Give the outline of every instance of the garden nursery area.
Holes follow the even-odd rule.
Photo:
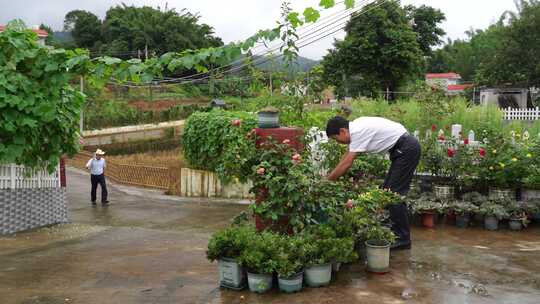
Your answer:
[[[402,5],[398,0],[336,1],[323,0],[298,12],[286,1],[280,8],[281,16],[275,28],[260,31],[243,41],[225,43],[195,14],[160,8],[126,6],[111,7],[102,21],[90,12],[78,10],[67,13],[63,29],[73,35],[72,44],[53,39],[55,34],[44,24],[40,30],[29,30],[20,19],[0,28],[0,304],[118,303],[328,303],[443,303],[447,304],[540,303],[540,82],[538,48],[526,49],[524,45],[539,43],[540,3],[534,0],[517,2],[517,13],[505,12],[500,21],[483,30],[470,30],[467,40],[443,42],[444,30],[438,26],[447,18],[440,10],[427,6]],[[355,152],[352,142],[354,120],[367,117],[390,124],[401,132],[382,154]],[[347,18],[338,30],[346,33],[320,61],[300,57],[300,49],[336,33],[335,28],[313,38],[310,27],[333,21],[317,30],[325,30],[339,18]],[[417,167],[409,170],[412,182],[400,175],[400,190],[392,191],[391,172],[396,172],[396,153],[410,153],[401,146],[402,138],[419,143],[420,155]],[[342,176],[334,177],[350,153],[356,156]],[[410,241],[398,235],[399,225],[410,226]],[[96,204],[95,175],[100,179],[101,204]],[[336,117],[348,127],[331,130]],[[404,223],[396,223],[395,210],[402,210]],[[274,51],[252,52],[259,47],[267,48],[277,42]],[[96,174],[94,159],[106,165]],[[533,37],[522,41],[523,33]]]

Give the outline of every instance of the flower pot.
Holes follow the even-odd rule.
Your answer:
[[[271,289],[272,289],[272,282],[274,278],[273,275],[269,274],[262,274],[252,273],[248,271],[248,282],[249,290],[252,292],[258,293],[262,293],[266,292]]]
[[[495,200],[499,199],[503,200],[507,200],[511,199],[512,200],[516,199],[516,194],[514,190],[512,189],[502,189],[490,188],[489,193],[489,199],[493,199]]]
[[[332,266],[331,262],[326,264],[318,265],[306,268],[304,273],[305,277],[306,284],[311,287],[319,287],[328,285],[330,283],[332,270]]]
[[[437,185],[433,187],[433,191],[436,197],[440,199],[445,199],[450,200],[454,198],[454,187],[452,186],[445,186]]]
[[[235,259],[223,258],[218,261],[219,274],[220,282],[220,286],[227,288],[234,289],[243,289],[245,282],[245,273],[243,267],[239,265]]]
[[[263,110],[258,113],[258,122],[259,128],[267,128],[265,129],[272,128],[279,128],[279,113],[276,111],[265,111]]]
[[[432,212],[426,212],[422,214],[422,223],[424,227],[429,228],[431,229],[435,227],[435,220],[436,214]]]
[[[280,290],[286,293],[292,293],[300,291],[302,289],[304,272],[301,272],[289,278],[284,278],[278,277],[278,281],[279,287]]]
[[[520,219],[510,219],[509,224],[509,229],[515,231],[523,230],[521,229],[523,228],[522,221]]]
[[[498,229],[499,219],[493,216],[485,216],[484,219],[484,223],[485,229],[493,231]]]
[[[480,213],[475,213],[474,216],[473,221],[479,223],[483,223],[484,221],[484,215]]]
[[[459,214],[457,215],[456,216],[456,226],[459,228],[466,228],[469,226],[470,220],[470,215],[468,214]]]
[[[540,199],[540,190],[530,189],[521,189],[521,200],[526,202],[531,200]]]
[[[272,288],[273,279],[273,275],[269,274],[256,274],[248,272],[248,283],[250,291],[257,293],[262,293],[266,292]]]
[[[366,241],[367,253],[367,268],[369,272],[380,273],[385,273],[389,272],[390,248],[390,243],[385,241],[368,240]]]
[[[332,263],[332,271],[335,272],[339,272],[340,269],[342,264],[341,262],[335,262],[337,263]]]

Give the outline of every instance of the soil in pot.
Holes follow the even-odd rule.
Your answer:
[[[331,280],[332,268],[332,264],[330,263],[321,265],[317,265],[310,267],[306,268],[304,273],[305,277],[306,284],[310,287],[320,287],[325,286],[329,284]]]
[[[366,241],[367,253],[367,268],[369,272],[377,273],[381,274],[389,272],[390,248],[390,243],[385,241],[370,240]]]
[[[485,216],[484,221],[484,223],[485,229],[493,231],[498,229],[499,220],[496,217],[492,216]]]
[[[284,292],[287,293],[292,293],[300,291],[302,289],[304,272],[301,272],[289,278],[282,278],[278,277],[278,281],[279,289]]]
[[[432,212],[427,212],[422,214],[422,225],[427,228],[433,229],[435,226],[435,220],[436,214]]]
[[[509,224],[509,229],[515,231],[523,230],[521,229],[523,228],[522,221],[520,219],[510,219]]]
[[[236,290],[243,289],[245,284],[245,273],[243,267],[240,266],[235,259],[223,258],[218,261],[219,274],[220,278],[220,286],[227,288]]]
[[[269,291],[272,287],[273,279],[273,275],[263,274],[256,274],[248,272],[248,283],[250,291],[257,293],[263,293]]]
[[[456,226],[459,228],[466,228],[469,226],[470,220],[470,215],[468,214],[459,214],[457,215],[456,216]]]

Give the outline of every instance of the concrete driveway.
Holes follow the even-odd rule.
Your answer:
[[[112,206],[91,208],[89,201],[89,178],[86,174],[70,169],[68,173],[68,197],[73,223],[38,230],[0,239],[0,303],[49,304],[72,303],[112,304],[129,303],[361,303],[540,303],[540,230],[537,225],[522,232],[489,232],[477,227],[463,230],[452,227],[438,227],[434,231],[414,227],[413,234],[414,242],[412,251],[397,252],[392,255],[392,273],[381,276],[367,274],[362,264],[346,265],[328,288],[306,289],[299,294],[284,295],[275,290],[266,295],[220,290],[217,286],[218,276],[216,265],[206,261],[205,252],[208,239],[213,231],[227,226],[233,216],[246,209],[247,205],[234,202],[203,199],[185,199],[162,196],[159,192],[109,184]]]

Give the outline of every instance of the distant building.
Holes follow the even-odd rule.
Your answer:
[[[436,86],[440,87],[446,91],[446,95],[453,96],[465,93],[465,90],[474,86],[471,84],[462,84],[462,78],[460,74],[451,72],[447,73],[432,73],[426,74],[425,79],[427,84],[432,86]]]
[[[43,46],[45,45],[45,41],[48,36],[48,35],[47,31],[39,29],[32,29],[32,31],[36,33],[38,36],[38,43]],[[0,25],[0,32],[2,32],[5,30],[6,26]]]
[[[447,95],[451,96],[465,93],[465,90],[474,86],[473,84],[458,84],[456,85],[448,85],[446,88]]]
[[[480,105],[497,105],[502,108],[527,108],[528,94],[529,90],[521,88],[485,88],[480,90]]]
[[[425,75],[426,83],[432,85],[438,85],[442,87],[446,88],[450,85],[457,85],[461,83],[462,78],[460,74],[450,72],[448,73],[429,73]]]

